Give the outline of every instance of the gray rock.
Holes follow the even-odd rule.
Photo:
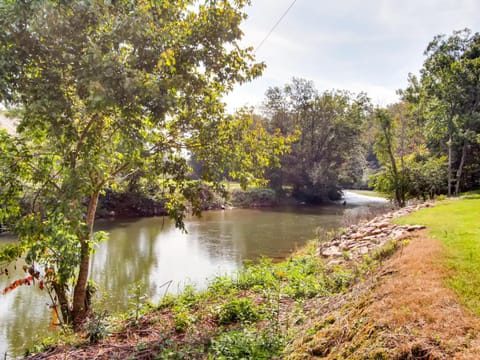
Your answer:
[[[322,249],[322,254],[324,257],[341,256],[343,255],[338,246],[331,246],[327,248],[323,250]]]

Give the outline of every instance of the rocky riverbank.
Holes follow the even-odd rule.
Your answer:
[[[441,241],[430,237],[427,230],[415,231],[422,227],[412,226],[400,226],[389,223],[393,219],[432,205],[428,203],[401,209],[348,228],[334,240],[325,243],[318,250],[318,254],[332,263],[339,261],[345,262],[344,256],[339,254],[342,248],[352,250],[352,257],[357,257],[368,249],[369,253],[363,257],[363,263],[374,254],[385,253],[385,249],[396,247],[385,245],[382,249],[380,244],[390,241],[406,239],[396,243],[401,249],[383,261],[379,266],[369,267],[366,273],[346,291],[330,297],[317,297],[306,303],[307,320],[292,330],[297,334],[283,351],[282,358],[290,360],[311,359],[410,359],[478,359],[480,352],[480,318],[462,303],[458,294],[447,286],[452,271],[445,266],[445,248]]]
[[[420,209],[433,206],[433,203],[426,203],[408,206],[404,208],[388,212],[388,213],[378,216],[371,220],[361,222],[344,229],[332,238],[320,242],[318,250],[318,255],[330,259],[329,265],[339,265],[352,260],[360,260],[363,256],[382,248],[388,243],[393,240],[398,240],[406,237],[410,233],[424,228],[423,226],[415,225],[397,225],[391,222],[392,219],[404,216]]]

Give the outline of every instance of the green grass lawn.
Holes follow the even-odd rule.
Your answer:
[[[455,290],[464,304],[478,315],[480,315],[480,194],[471,193],[460,199],[454,199],[442,201],[432,208],[423,209],[396,221],[401,224],[421,224],[428,227],[431,237],[441,240],[445,249],[445,259],[443,265],[450,269],[447,285]]]

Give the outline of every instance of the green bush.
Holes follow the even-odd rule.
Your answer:
[[[183,333],[193,324],[195,320],[194,316],[190,313],[189,309],[183,305],[177,305],[173,307],[174,323],[175,330],[178,332]]]
[[[320,294],[326,294],[326,288],[324,284],[323,273],[318,257],[312,256],[303,256],[301,257],[292,258],[278,265],[275,274],[285,280],[283,284],[283,292],[295,298],[310,298]]]
[[[247,263],[245,269],[240,270],[237,274],[236,282],[235,286],[238,288],[243,290],[250,289],[257,287],[267,288],[274,287],[277,281],[274,275],[274,266],[272,263],[271,259],[262,258],[259,263],[255,264]]]
[[[271,189],[255,188],[254,189],[242,190],[233,190],[231,193],[231,202],[233,206],[238,207],[265,207],[272,206],[276,204],[276,195],[274,190]]]
[[[193,285],[186,285],[181,294],[179,294],[176,300],[176,303],[179,304],[186,305],[184,306],[190,307],[194,304],[195,304],[198,299],[199,295],[196,289]]]
[[[223,334],[218,338],[212,341],[211,352],[211,359],[222,360],[253,359],[258,360],[271,359],[277,355],[283,347],[283,339],[277,335],[266,332],[258,333],[254,330],[248,329],[231,331]]]
[[[237,322],[253,322],[258,320],[260,316],[254,304],[250,299],[246,298],[234,298],[221,306],[218,312],[217,317],[219,324],[226,325],[231,324]]]

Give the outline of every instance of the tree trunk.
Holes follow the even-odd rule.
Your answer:
[[[90,309],[90,303],[89,298],[87,295],[87,283],[89,274],[90,252],[89,241],[93,234],[93,227],[99,196],[99,191],[97,191],[91,196],[88,208],[86,221],[89,228],[88,236],[80,240],[81,250],[80,266],[77,281],[74,290],[72,315],[73,319],[74,328],[79,329],[88,313]]]
[[[448,196],[450,197],[452,194],[451,190],[452,188],[452,136],[450,132],[449,137],[449,139],[447,144],[448,146]]]
[[[456,177],[455,192],[455,196],[458,196],[460,190],[460,186],[463,169],[465,162],[466,155],[467,151],[467,142],[465,139],[462,149],[462,153],[461,160],[459,166],[457,170]]]
[[[67,295],[66,296],[65,288],[56,282],[54,282],[53,285],[54,290],[58,300],[58,305],[59,303],[63,323],[71,323],[72,321],[72,315],[70,306]]]
[[[392,168],[393,177],[394,177],[395,199],[396,202],[399,207],[404,207],[405,205],[403,190],[401,187],[403,187],[403,179],[400,179],[400,175],[398,171],[395,159],[392,148],[392,146],[388,137],[387,142],[387,149],[391,164]]]

